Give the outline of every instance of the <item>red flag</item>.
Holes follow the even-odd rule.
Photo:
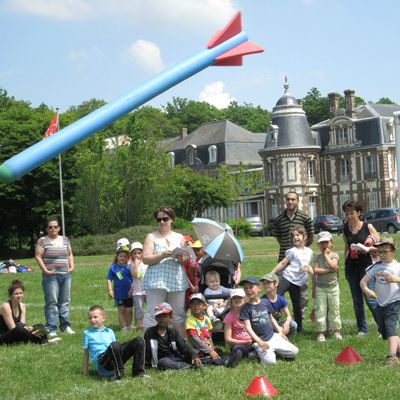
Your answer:
[[[46,138],[52,135],[58,131],[58,114],[57,112],[50,124],[44,135],[44,138]]]

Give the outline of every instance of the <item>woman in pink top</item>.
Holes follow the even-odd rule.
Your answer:
[[[232,354],[232,358],[235,358],[239,362],[242,357],[248,357],[250,352],[252,349],[252,340],[246,330],[243,322],[239,318],[240,310],[245,301],[245,293],[243,289],[233,289],[230,299],[231,305],[231,311],[226,316],[224,320],[224,339],[226,344],[230,347]]]

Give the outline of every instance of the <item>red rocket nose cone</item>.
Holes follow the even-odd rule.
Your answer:
[[[336,362],[340,364],[344,364],[348,365],[352,364],[356,364],[362,361],[363,361],[363,357],[358,354],[356,350],[349,346],[346,346],[342,351],[336,358]]]
[[[256,396],[273,397],[278,396],[278,393],[276,389],[268,382],[264,376],[260,376],[259,378],[258,376],[253,379],[251,383],[246,390],[244,394],[246,396]]]

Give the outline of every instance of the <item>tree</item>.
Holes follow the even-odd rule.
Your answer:
[[[255,107],[250,103],[244,103],[244,105],[239,105],[236,101],[232,101],[228,107],[222,110],[224,114],[224,118],[252,132],[266,132],[269,124],[270,118],[269,112],[263,109],[259,106]]]
[[[329,101],[328,97],[322,97],[321,94],[317,88],[314,87],[309,90],[307,94],[303,99],[303,108],[306,113],[307,119],[310,126],[325,120],[329,118]]]
[[[381,104],[396,105],[396,103],[389,98],[387,97],[381,97],[377,102],[377,104]]]
[[[0,237],[0,250],[3,255],[9,247],[16,247],[21,248],[23,244],[29,244],[33,248],[34,238],[38,235],[42,225],[43,219],[46,215],[59,213],[59,196],[57,160],[52,160],[12,183],[0,184]],[[54,115],[53,111],[43,104],[34,110],[28,102],[18,101],[14,97],[9,97],[6,91],[0,89],[0,134],[2,146],[0,153],[0,161],[3,162],[40,140]]]
[[[172,102],[168,102],[166,106],[163,107],[168,119],[170,119],[174,126],[179,127],[179,130],[171,136],[176,136],[181,128],[187,128],[189,132],[191,132],[198,128],[201,124],[215,120],[223,119],[223,115],[222,111],[206,102],[195,101],[177,97],[173,97]]]
[[[171,199],[170,204],[172,204],[178,216],[188,220],[200,215],[209,207],[228,207],[231,203],[231,189],[223,178],[215,178],[199,174],[187,168],[182,168],[178,166],[174,168],[175,180],[174,193],[171,193]]]

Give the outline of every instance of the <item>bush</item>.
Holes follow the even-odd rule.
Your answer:
[[[116,247],[116,243],[119,239],[124,237],[128,239],[130,243],[137,241],[143,243],[148,234],[156,230],[155,226],[144,225],[146,226],[137,226],[126,228],[111,234],[103,235],[89,235],[75,238],[71,238],[71,244],[74,255],[78,256],[101,255],[105,255],[114,254]],[[191,235],[194,239],[196,236],[189,222],[188,224],[188,228],[184,229],[176,229],[174,222],[174,230],[181,233]]]
[[[191,222],[179,217],[176,217],[173,224],[173,229],[180,229],[187,230],[191,230],[192,228]]]
[[[230,225],[235,235],[236,236],[241,237],[245,237],[250,235],[250,232],[252,228],[251,224],[241,217],[240,219],[229,219],[225,222],[229,225]]]

